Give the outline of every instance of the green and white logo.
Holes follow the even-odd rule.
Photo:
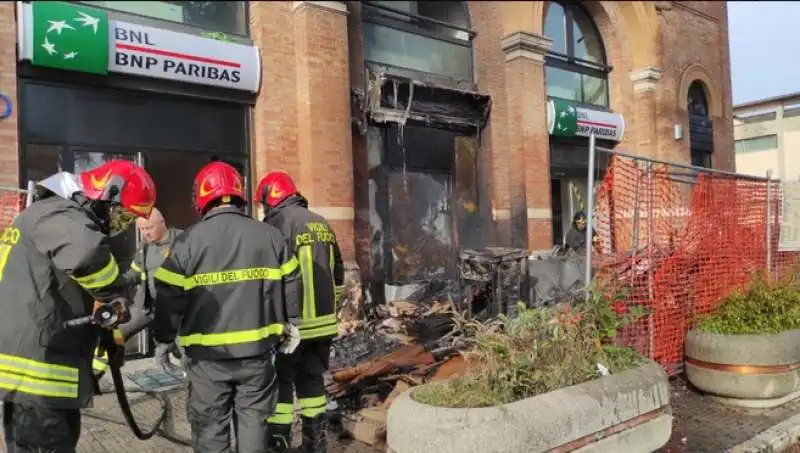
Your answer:
[[[107,13],[96,9],[63,2],[47,1],[36,1],[32,3],[33,11],[33,38],[32,61],[33,65],[104,75],[108,73],[109,44],[109,25]]]
[[[565,101],[557,99],[552,99],[548,107],[552,108],[552,112],[548,115],[551,122],[549,129],[550,134],[555,136],[570,137],[575,136],[578,128],[578,116],[576,107]]]

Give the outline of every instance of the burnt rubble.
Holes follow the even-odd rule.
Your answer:
[[[465,360],[461,354],[470,344],[462,326],[467,318],[490,318],[502,313],[512,315],[518,301],[528,300],[527,253],[520,249],[463,250],[459,257],[459,279],[426,281],[400,287],[387,286],[387,304],[368,308],[360,290],[355,287],[347,288],[340,313],[340,336],[333,342],[330,370],[325,389],[337,408],[333,416],[350,436],[370,444],[379,444],[384,440],[386,411],[396,395],[414,386],[434,380],[445,379],[465,372]]]

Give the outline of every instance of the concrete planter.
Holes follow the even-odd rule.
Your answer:
[[[468,409],[435,407],[413,400],[413,389],[404,393],[394,401],[388,412],[387,427],[387,453],[472,453],[603,452],[622,451],[631,453],[655,451],[667,443],[671,434],[672,419],[669,403],[669,392],[667,376],[658,364],[649,362],[641,367],[505,405],[483,408]]]
[[[687,336],[685,346],[686,363],[685,368],[688,380],[699,389],[713,395],[721,402],[748,407],[775,407],[800,396],[800,329],[769,335],[724,335],[707,333],[692,329]]]

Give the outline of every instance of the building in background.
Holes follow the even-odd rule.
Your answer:
[[[283,169],[295,175],[312,208],[332,221],[347,261],[356,261],[366,278],[395,283],[453,273],[455,249],[496,244],[544,250],[561,241],[575,212],[585,209],[589,133],[594,133],[600,145],[660,159],[730,170],[734,169],[730,69],[726,2],[708,1],[554,2],[432,1],[292,1],[270,2],[175,1],[165,2],[0,2],[0,92],[10,99],[15,109],[0,125],[0,184],[19,186],[59,169],[80,171],[114,156],[141,161],[154,175],[159,186],[159,209],[179,227],[196,221],[189,202],[192,173],[211,158],[224,159],[241,167],[252,183],[268,170]],[[608,159],[599,158],[596,178],[602,178]]]
[[[800,92],[749,102],[734,106],[734,126],[736,169],[741,173],[764,177],[771,168],[773,177],[785,180],[798,180],[800,176]]]

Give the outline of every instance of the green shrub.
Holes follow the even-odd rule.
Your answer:
[[[800,328],[800,284],[794,276],[777,282],[769,283],[763,273],[756,276],[751,284],[746,290],[735,292],[724,299],[713,313],[699,317],[698,328],[702,331],[712,333],[732,335],[757,334],[772,334]]]
[[[584,382],[598,377],[598,363],[614,373],[630,368],[640,363],[641,357],[631,349],[613,345],[613,340],[621,327],[641,316],[645,312],[640,306],[630,309],[620,302],[614,302],[598,293],[594,293],[588,302],[573,306],[568,305],[555,309],[526,309],[521,305],[517,318],[481,324],[476,322],[468,323],[465,329],[474,340],[474,344],[465,354],[470,366],[466,374],[447,381],[433,382],[415,391],[414,398],[422,403],[447,407],[483,407],[504,404]]]

